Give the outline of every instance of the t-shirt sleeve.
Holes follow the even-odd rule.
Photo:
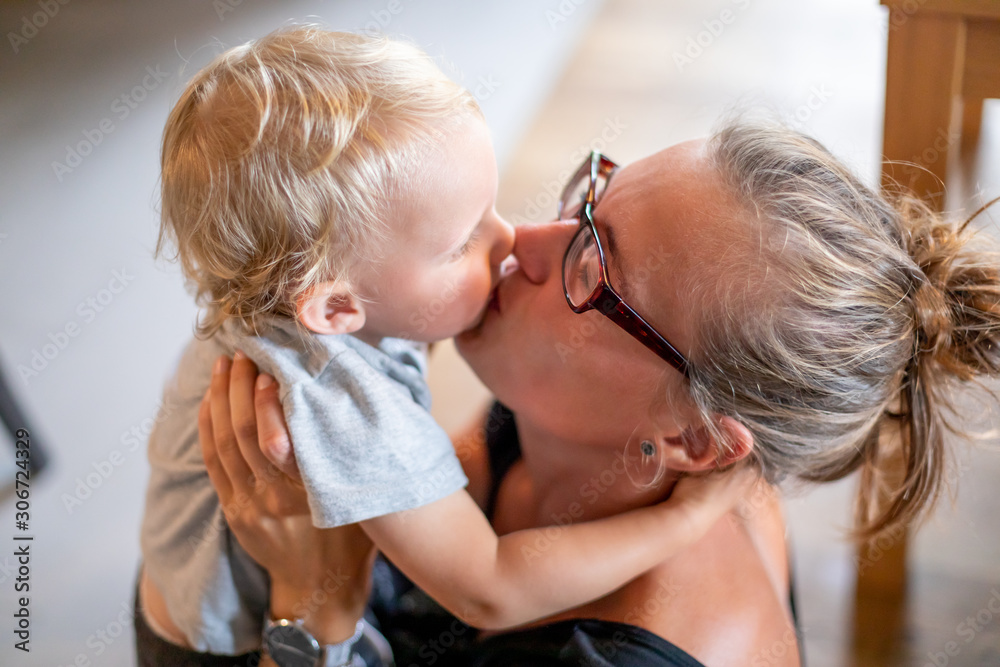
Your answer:
[[[467,481],[449,438],[406,387],[348,353],[334,360],[315,381],[297,382],[282,391],[282,402],[297,462],[308,494],[313,523],[318,527],[329,528],[418,507],[442,498],[463,488]]]

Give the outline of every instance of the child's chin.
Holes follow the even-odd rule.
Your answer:
[[[455,336],[456,342],[470,342],[477,339],[483,334],[484,330],[488,324],[497,314],[495,309],[489,306],[483,310],[481,315],[473,325]]]

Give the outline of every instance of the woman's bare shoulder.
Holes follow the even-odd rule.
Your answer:
[[[719,522],[706,537],[689,550],[670,559],[611,595],[576,611],[575,616],[592,616],[639,626],[669,641],[707,665],[798,665],[797,639],[788,604],[788,563],[785,555],[784,526],[777,497],[760,500],[751,512],[734,512]]]

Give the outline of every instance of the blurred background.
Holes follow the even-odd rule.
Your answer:
[[[888,13],[873,0],[704,0],[698,3],[645,0],[514,0],[474,3],[451,0],[377,0],[357,2],[226,0],[172,3],[38,0],[0,3],[0,285],[0,361],[11,394],[49,458],[48,467],[31,480],[31,654],[13,650],[15,500],[8,494],[0,503],[0,619],[0,665],[133,665],[131,606],[147,468],[145,446],[163,386],[191,333],[196,311],[176,266],[152,260],[158,219],[158,148],[164,120],[187,80],[218,52],[294,21],[315,20],[333,29],[377,30],[416,41],[479,99],[493,133],[501,174],[499,211],[515,223],[546,220],[554,214],[553,183],[593,147],[624,164],[679,141],[708,133],[720,115],[735,104],[766,106],[823,142],[874,185],[880,172]],[[1000,600],[1000,456],[993,441],[960,448],[952,479],[958,482],[955,503],[946,502],[912,542],[901,650],[876,665],[1000,665],[1000,615],[988,610],[993,594]],[[808,664],[818,667],[862,664],[852,656],[852,611],[857,558],[842,536],[849,524],[854,479],[813,489],[789,489],[788,512]],[[949,208],[971,207],[1000,193],[1000,106],[986,102],[977,150],[965,155],[950,189]],[[439,346],[431,363],[436,415],[447,427],[464,424],[489,398],[447,345]],[[4,485],[14,477],[12,440],[0,434]],[[978,619],[969,639],[967,619]],[[943,653],[952,641],[959,653]]]

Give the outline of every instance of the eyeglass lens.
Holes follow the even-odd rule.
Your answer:
[[[577,232],[572,240],[565,259],[564,270],[564,282],[573,307],[578,307],[586,302],[598,285],[601,274],[599,254],[590,225],[584,224]]]

